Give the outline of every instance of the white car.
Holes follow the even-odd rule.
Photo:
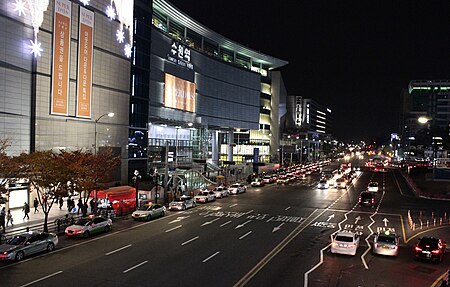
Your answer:
[[[374,193],[378,193],[379,187],[379,186],[378,182],[369,182],[368,186],[367,191]]]
[[[376,254],[392,256],[397,256],[398,254],[399,236],[398,236],[394,233],[387,231],[383,233],[379,232],[375,234],[373,246],[373,252]]]
[[[360,236],[357,234],[351,231],[339,231],[333,236],[332,237],[331,249],[331,253],[336,254],[334,253],[341,254],[352,255],[356,255],[357,250],[359,246],[360,240]]]
[[[143,204],[145,205],[139,207],[137,210],[132,213],[132,218],[135,220],[151,220],[152,218],[165,216],[164,215],[166,211],[166,207],[160,204]]]
[[[169,205],[169,210],[183,210],[197,206],[196,205],[196,203],[194,199],[187,195],[182,195],[182,196],[175,198]]]
[[[329,187],[328,181],[325,179],[321,179],[320,181],[319,179],[318,188],[321,189],[328,189]]]
[[[215,201],[216,198],[215,193],[214,191],[207,190],[203,190],[199,192],[194,198],[196,202],[206,203],[210,201]]]
[[[217,186],[219,187],[214,188],[215,197],[218,198],[220,198],[227,197],[229,194],[228,188],[221,186]]]
[[[246,191],[246,186],[243,184],[236,183],[231,185],[230,186],[228,189],[229,193],[235,195],[233,194],[245,193]]]
[[[255,179],[251,182],[251,186],[254,187],[260,187],[265,185],[264,181],[258,178]]]
[[[343,189],[347,188],[347,183],[345,179],[346,178],[340,177],[335,180],[335,185],[334,183],[335,188],[345,188]]]
[[[264,183],[269,184],[274,182],[272,177],[268,175],[264,176],[263,179]]]
[[[112,220],[108,218],[100,217],[90,216],[88,217],[80,218],[72,225],[68,226],[65,230],[65,234],[69,237],[81,237],[85,238],[89,237],[94,234],[104,232],[110,232],[112,225]]]

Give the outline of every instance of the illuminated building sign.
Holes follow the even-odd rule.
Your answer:
[[[302,122],[302,97],[296,97],[295,114],[295,123],[297,127],[301,126]]]
[[[91,101],[92,79],[92,66],[93,44],[94,13],[82,7],[80,7],[80,13],[79,36],[78,59],[77,95],[77,106],[76,113],[78,117],[91,118]]]
[[[165,79],[164,106],[166,107],[178,109],[183,110],[190,112],[195,112],[196,102],[196,84],[176,77],[172,75],[165,73]]]
[[[71,7],[71,2],[67,0],[55,0],[54,19],[53,41],[52,78],[52,91],[51,114],[62,115],[68,115],[68,105],[69,83],[69,71],[70,49]]]
[[[173,41],[171,47],[170,52],[167,56],[168,60],[180,66],[193,70],[194,66],[193,65],[190,61],[191,61],[191,51],[189,47],[179,43]]]

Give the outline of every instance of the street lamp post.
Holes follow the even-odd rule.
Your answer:
[[[94,130],[95,128],[94,135],[94,154],[97,154],[97,124],[100,120],[102,118],[105,116],[112,117],[114,117],[114,113],[112,112],[108,112],[110,113],[105,113],[103,114],[95,120],[94,125]]]
[[[137,210],[139,206],[138,199],[139,201],[138,194],[138,189],[139,181],[141,178],[141,177],[138,170],[135,170],[134,173],[134,177],[132,178],[135,184],[136,192],[136,210]]]

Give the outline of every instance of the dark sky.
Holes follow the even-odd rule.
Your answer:
[[[200,0],[193,1],[179,0],[168,0],[198,22],[231,40],[263,53],[288,61],[288,65],[281,69],[288,95],[300,95],[310,98],[331,109],[335,119],[334,132],[339,140],[373,140],[388,136],[392,132],[397,132],[400,109],[400,92],[412,80],[449,79],[450,65],[450,1],[382,0],[371,1],[323,0],[259,0],[236,0],[222,1]]]

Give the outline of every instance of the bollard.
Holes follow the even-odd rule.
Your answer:
[[[420,211],[419,219],[420,218],[422,218],[422,211]]]
[[[429,220],[427,220],[427,229],[429,226]]]
[[[440,218],[440,225],[442,225],[442,218]]]
[[[436,226],[436,219],[434,219],[433,222],[434,226]]]
[[[413,224],[413,231],[415,231],[415,224]]]
[[[434,219],[434,212],[432,212],[432,219]]]

